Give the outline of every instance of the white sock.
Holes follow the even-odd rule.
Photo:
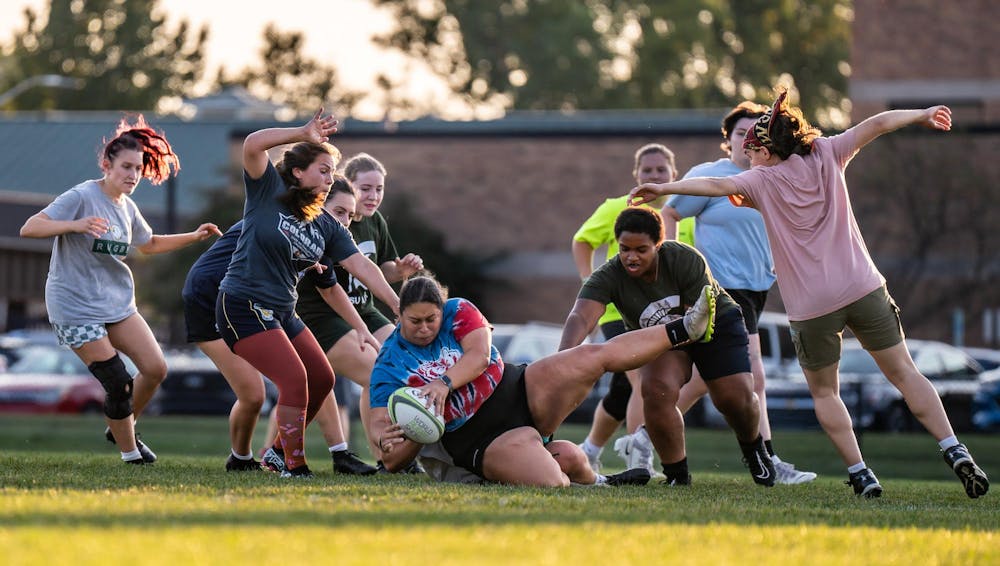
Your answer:
[[[595,474],[596,478],[594,484],[595,485],[605,485],[607,482],[607,478],[605,475],[599,474]]]
[[[600,455],[603,450],[603,446],[597,446],[591,442],[589,436],[585,440],[581,446],[582,450],[590,457],[600,456]]]
[[[346,451],[348,448],[348,442],[342,442],[335,445],[329,446],[329,452],[333,453],[334,452]]]
[[[244,461],[248,461],[252,459],[253,458],[252,453],[250,454],[243,455],[236,452],[234,451],[236,450],[231,450],[231,454],[237,459]]]
[[[942,450],[946,450],[960,443],[955,435],[952,435],[939,441],[939,445]]]
[[[123,461],[128,461],[138,459],[142,457],[138,449],[134,449],[133,451],[127,452],[121,452],[121,457]]]
[[[854,473],[859,472],[867,468],[865,463],[862,459],[862,461],[854,465],[848,467],[848,473]]]

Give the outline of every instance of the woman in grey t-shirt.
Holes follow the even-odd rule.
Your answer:
[[[85,181],[63,193],[41,211],[28,219],[20,231],[21,237],[40,238],[55,237],[46,286],[46,304],[50,321],[61,344],[70,347],[84,362],[106,390],[104,409],[109,430],[127,463],[141,464],[155,462],[156,455],[134,437],[134,414],[141,412],[166,374],[166,362],[154,335],[136,307],[132,274],[125,260],[132,246],[147,254],[172,251],[221,233],[215,224],[207,223],[186,234],[155,235],[130,197],[143,177],[157,185],[179,169],[179,160],[165,137],[151,128],[140,114],[134,126],[124,119],[119,123],[114,139],[106,143],[99,157],[99,165],[104,174],[101,179]],[[134,380],[119,356],[119,350],[131,359],[140,371]]]

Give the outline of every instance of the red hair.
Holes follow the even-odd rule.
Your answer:
[[[105,141],[105,145],[101,153],[101,162],[105,160],[112,161],[122,149],[141,151],[143,155],[142,172],[143,177],[147,178],[155,185],[160,183],[180,169],[179,159],[164,135],[148,125],[143,116],[138,114],[135,124],[131,124],[127,116],[123,117],[116,129],[114,138],[110,141]]]

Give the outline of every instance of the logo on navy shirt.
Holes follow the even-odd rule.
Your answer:
[[[294,262],[303,262],[311,264],[319,260],[322,256],[325,246],[324,238],[316,226],[311,223],[303,223],[293,216],[279,213],[279,220],[278,229],[290,245],[290,259]]]

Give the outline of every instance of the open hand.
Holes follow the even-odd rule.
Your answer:
[[[323,143],[329,140],[329,136],[337,132],[337,125],[340,123],[331,115],[323,115],[323,108],[321,107],[310,121],[302,127],[304,140],[315,143]]]

